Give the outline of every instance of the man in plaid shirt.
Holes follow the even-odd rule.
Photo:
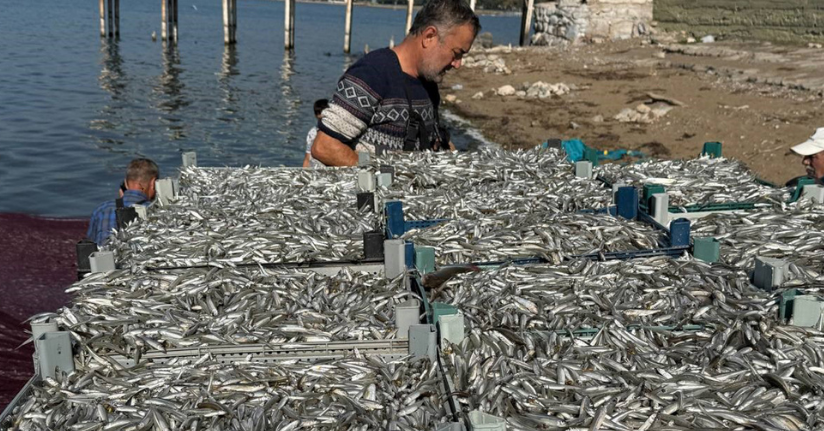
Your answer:
[[[129,207],[139,205],[148,206],[155,197],[155,182],[159,176],[159,169],[156,163],[148,159],[140,158],[131,161],[128,166],[125,180],[121,188],[125,188],[122,192],[122,207]],[[117,201],[107,201],[102,204],[94,211],[90,221],[87,237],[93,241],[99,246],[103,245],[108,237],[117,226],[116,217]]]

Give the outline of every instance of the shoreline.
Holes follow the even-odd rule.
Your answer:
[[[506,73],[484,72],[484,67],[465,66],[447,75],[441,87],[441,96],[447,109],[481,131],[484,137],[506,149],[530,149],[550,138],[583,140],[588,146],[601,150],[639,150],[649,157],[664,160],[697,158],[705,142],[723,142],[723,156],[743,162],[759,177],[778,185],[805,173],[799,157],[790,151],[791,147],[808,139],[815,131],[824,115],[824,83],[817,74],[824,66],[824,52],[762,44],[728,43],[680,45],[674,44],[655,45],[646,40],[636,39],[592,45],[577,45],[565,48],[529,47],[495,48],[470,52],[466,57],[496,56],[505,63]],[[513,94],[539,82],[549,85],[564,84],[569,90],[542,98]],[[511,86],[505,96],[496,93],[505,86]]]

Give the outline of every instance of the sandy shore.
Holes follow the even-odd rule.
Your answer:
[[[551,138],[582,138],[588,145],[601,149],[639,149],[659,158],[693,158],[700,152],[704,142],[719,141],[724,144],[724,155],[743,161],[766,180],[780,183],[804,173],[799,157],[790,152],[790,147],[805,140],[818,128],[824,125],[824,49],[773,46],[769,44],[702,44],[682,45],[634,40],[621,42],[565,48],[521,48],[472,51],[469,56],[483,64],[498,56],[505,64],[505,69],[483,71],[484,67],[464,67],[449,74],[442,85],[442,95],[450,110],[468,120],[489,139],[507,148],[529,148]],[[570,91],[543,98],[498,95],[494,90],[507,85],[523,91],[538,81],[550,84],[563,83]],[[626,118],[622,121],[615,118],[623,110]],[[655,115],[668,110],[661,118]]]

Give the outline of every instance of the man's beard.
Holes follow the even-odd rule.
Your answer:
[[[434,68],[427,67],[421,75],[422,78],[427,81],[438,84],[442,82],[446,72],[452,68],[448,66],[438,70]]]
[[[439,72],[427,72],[422,74],[422,78],[427,81],[434,83],[439,84],[443,81],[444,76],[446,72],[446,69]]]

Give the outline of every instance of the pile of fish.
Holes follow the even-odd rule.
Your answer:
[[[687,160],[648,161],[628,165],[608,164],[597,167],[595,173],[613,184],[621,183],[638,187],[648,184],[659,184],[664,185],[669,196],[669,205],[676,206],[698,205],[712,203],[759,202],[779,204],[790,199],[790,190],[785,188],[776,188],[759,184],[755,175],[739,161],[722,158],[702,157],[697,159]]]
[[[377,214],[356,208],[356,181],[352,170],[313,171],[307,170],[277,170],[257,168],[229,169],[206,169],[188,168],[182,172],[182,192],[173,205],[152,207],[147,221],[132,224],[113,238],[108,246],[116,252],[118,263],[145,267],[175,267],[205,265],[233,266],[238,264],[354,260],[363,259],[363,233],[381,228],[381,220]]]
[[[256,343],[260,344],[350,340],[378,340],[396,337],[395,305],[407,300],[412,293],[405,289],[402,277],[391,281],[373,274],[345,269],[334,278],[303,270],[267,270],[262,268],[226,269],[212,268],[170,272],[151,272],[135,275],[122,270],[93,274],[67,289],[76,296],[72,305],[63,309],[56,315],[44,314],[34,321],[54,318],[60,327],[69,331],[81,347],[78,351],[86,363],[101,354],[118,354],[139,360],[143,352],[178,347],[197,347],[207,345]]]
[[[274,202],[293,192],[306,189],[316,193],[328,192],[330,196],[351,192],[357,184],[357,171],[353,168],[305,169],[271,168],[247,166],[242,168],[208,168],[188,167],[181,170],[180,177],[180,195],[188,198],[197,206],[208,206],[225,205],[228,200],[234,200],[236,204],[244,206],[257,203]]]
[[[783,208],[775,208],[770,211],[752,211],[732,213],[717,213],[694,221],[692,227],[694,236],[710,236],[720,241],[720,260],[740,268],[748,268],[753,266],[755,257],[760,256],[785,259],[805,268],[817,277],[824,268],[824,205],[813,205],[808,201],[787,205]]]
[[[554,264],[575,255],[657,248],[663,234],[648,225],[607,215],[572,213],[547,214],[535,213],[522,215],[514,211],[506,211],[473,220],[454,219],[429,228],[409,231],[402,238],[414,241],[416,246],[427,246],[435,248],[436,262],[441,265],[460,263],[497,261],[523,257],[541,257]]]
[[[778,314],[777,302],[772,295],[751,285],[745,272],[736,268],[689,259],[673,260],[665,256],[636,260],[595,262],[588,260],[576,260],[563,265],[506,266],[493,270],[461,274],[431,292],[432,300],[452,304],[462,311],[470,328],[525,331],[561,330],[603,327],[614,322],[623,325],[680,327],[693,324],[726,327],[732,322],[768,319]],[[807,283],[806,273],[794,265],[789,275],[796,285]]]
[[[24,430],[147,430],[292,430],[303,429],[348,430],[390,429],[400,430],[432,429],[447,417],[442,400],[437,363],[426,358],[417,360],[411,358],[389,361],[376,357],[357,356],[308,364],[290,362],[268,363],[241,362],[222,364],[207,354],[200,358],[177,360],[165,365],[149,364],[129,369],[85,368],[57,379],[46,379],[43,387],[36,387],[32,396],[0,427]]]
[[[659,332],[647,329],[630,330],[617,322],[607,325],[592,338],[582,339],[556,334],[516,334],[511,332],[474,330],[461,343],[448,346],[443,361],[451,374],[464,412],[479,410],[505,419],[509,429],[558,429],[577,428],[594,430],[713,429],[806,430],[824,428],[824,418],[820,413],[824,407],[824,364],[821,353],[824,349],[824,333],[804,328],[779,326],[768,320],[738,320],[717,329],[687,333]]]
[[[509,151],[486,149],[475,153],[422,153],[411,155],[388,154],[378,159],[375,164],[388,164],[395,168],[394,182],[390,188],[378,190],[378,196],[381,201],[399,200],[403,202],[407,219],[426,219],[453,218],[474,219],[488,214],[503,213],[514,211],[521,213],[539,212],[548,214],[605,207],[611,204],[612,192],[598,181],[575,177],[572,167],[557,149],[536,149],[525,151]]]

